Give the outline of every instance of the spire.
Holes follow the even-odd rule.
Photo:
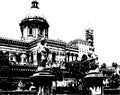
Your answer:
[[[38,0],[34,0],[33,2],[32,0],[31,6],[32,4],[31,8],[35,8],[39,9],[38,4],[40,4],[36,1]]]

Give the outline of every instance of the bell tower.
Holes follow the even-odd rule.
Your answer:
[[[35,0],[33,2],[32,0],[31,6],[30,13],[28,13],[27,17],[21,21],[22,22],[18,25],[20,25],[21,33],[21,40],[29,42],[29,41],[33,41],[34,40],[42,37],[47,38],[48,38],[48,31],[49,25],[47,21],[44,17],[44,16],[40,14],[39,7],[38,8],[39,3]]]

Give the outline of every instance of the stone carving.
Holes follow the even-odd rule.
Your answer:
[[[37,57],[38,65],[41,66],[45,67],[46,65],[46,63],[48,59],[49,50],[46,44],[46,40],[44,38],[40,40],[42,41],[38,43],[37,46]]]

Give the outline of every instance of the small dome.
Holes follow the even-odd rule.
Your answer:
[[[31,7],[30,11],[27,15],[28,18],[41,17],[45,18],[41,11],[39,9],[38,4],[39,4],[36,0],[31,3]]]

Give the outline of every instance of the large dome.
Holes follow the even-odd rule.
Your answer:
[[[39,4],[36,0],[31,3],[31,8],[28,14],[27,15],[28,18],[40,17],[45,18],[45,17],[39,9],[38,4]]]

